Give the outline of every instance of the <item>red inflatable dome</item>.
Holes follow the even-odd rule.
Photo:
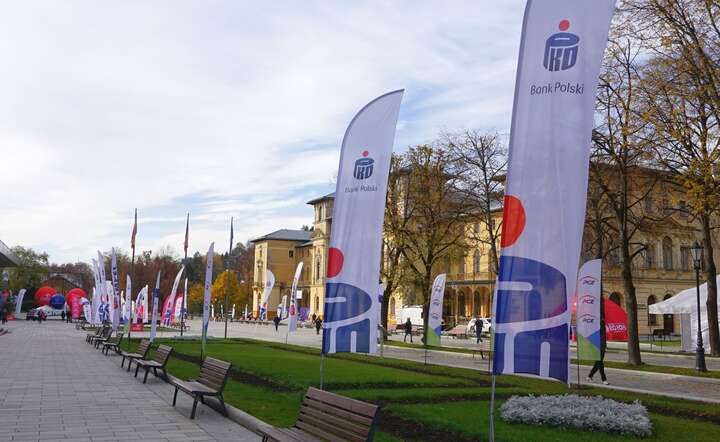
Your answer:
[[[40,306],[49,305],[50,299],[56,292],[54,288],[47,286],[43,286],[36,291],[34,298],[37,305]]]
[[[87,298],[87,293],[83,290],[79,288],[73,288],[67,293],[66,298],[67,305],[69,306],[70,312],[73,319],[78,319],[81,315],[82,307],[80,301],[83,297]]]

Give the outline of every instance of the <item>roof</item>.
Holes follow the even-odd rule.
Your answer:
[[[335,191],[331,193],[321,197],[316,198],[307,202],[307,204],[312,205],[322,201],[333,199],[335,198]]]
[[[252,243],[269,240],[282,240],[304,242],[310,240],[311,231],[301,230],[281,229],[265,235],[250,241]]]
[[[5,267],[14,267],[19,265],[19,258],[0,240],[0,268]]]
[[[311,246],[313,245],[313,241],[312,240],[305,242],[304,242],[296,246],[298,247],[302,247]]]

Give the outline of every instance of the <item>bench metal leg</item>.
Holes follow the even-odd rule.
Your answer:
[[[190,419],[194,419],[198,402],[198,397],[196,396],[194,396],[194,400],[192,409]]]
[[[126,359],[126,358],[124,355],[121,362],[121,368],[125,367],[124,366],[124,363]]]
[[[136,362],[136,364],[135,377],[137,378],[138,373],[140,366],[140,364]]]
[[[228,413],[227,409],[225,405],[224,399],[221,393],[218,397],[223,409],[223,415],[226,417],[228,417]]]
[[[145,369],[145,373],[143,383],[144,384],[146,383],[149,372],[149,367]]]
[[[172,406],[174,407],[176,405],[176,401],[178,392],[178,388],[176,386],[175,388],[173,400]]]

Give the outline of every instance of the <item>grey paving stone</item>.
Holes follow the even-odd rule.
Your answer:
[[[99,441],[214,441],[259,441],[258,436],[222,416],[208,407],[200,406],[195,420],[188,419],[191,400],[174,409],[171,404],[173,390],[162,381],[150,376],[146,385],[119,367],[119,357],[107,357],[84,342],[85,333],[76,331],[74,326],[53,320],[41,324],[23,321],[14,321],[6,324],[11,333],[0,337],[0,410],[1,442],[55,440],[84,442]]]

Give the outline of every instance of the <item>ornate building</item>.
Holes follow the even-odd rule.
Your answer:
[[[648,306],[668,298],[682,290],[694,286],[694,274],[689,247],[700,238],[699,228],[689,214],[682,189],[662,182],[655,190],[642,199],[643,210],[649,219],[640,225],[634,240],[636,249],[645,248],[633,261],[634,282],[636,289],[640,335],[649,334],[656,329],[664,329],[673,333],[679,332],[679,318],[648,314]],[[271,318],[283,295],[289,294],[296,265],[302,260],[303,266],[299,288],[301,295],[299,307],[308,309],[309,314],[323,315],[325,272],[333,206],[334,193],[307,202],[314,209],[314,221],[310,230],[280,230],[255,239],[255,261],[253,311],[257,314],[264,282],[264,269],[269,267],[276,277],[276,284],[269,301]],[[443,315],[447,325],[461,323],[475,316],[490,317],[495,277],[486,245],[472,240],[485,228],[479,222],[467,225],[470,248],[463,258],[443,261],[435,273],[448,273]],[[612,249],[603,261],[603,288],[605,295],[625,309],[625,301],[619,255]],[[393,322],[400,309],[412,299],[421,299],[412,287],[403,287],[393,294],[389,301],[389,322]],[[583,261],[593,258],[591,239],[594,235],[586,228]],[[497,225],[502,222],[502,209],[498,206],[494,212]],[[720,242],[716,241],[716,259],[720,259],[717,252]]]

